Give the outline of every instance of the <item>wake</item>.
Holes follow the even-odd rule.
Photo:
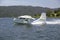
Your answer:
[[[41,22],[43,21],[38,21],[32,24],[33,25],[39,25],[50,24],[60,24],[60,20],[52,20],[54,21],[49,21]]]
[[[39,25],[50,24],[60,24],[60,19],[50,20],[52,21],[47,21],[46,14],[47,13],[41,13],[41,14],[40,18],[39,18],[31,23],[33,25]]]
[[[50,21],[46,21],[47,24],[60,24],[60,19],[58,20],[57,18],[56,20]]]

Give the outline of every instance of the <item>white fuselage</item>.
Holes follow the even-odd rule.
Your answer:
[[[16,18],[13,19],[15,23],[27,24],[28,24],[32,21],[30,20],[34,20],[34,18],[32,18],[32,17],[28,15],[23,15],[25,16],[20,16]]]
[[[30,24],[33,19],[25,18],[14,18],[14,22],[16,23],[25,24]]]

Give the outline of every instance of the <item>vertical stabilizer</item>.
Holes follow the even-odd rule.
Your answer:
[[[46,20],[46,13],[41,13],[41,15],[39,19],[42,20]]]
[[[41,14],[40,18],[39,18],[31,23],[32,24],[40,24],[38,25],[42,24],[40,25],[46,24],[46,13],[41,13]]]

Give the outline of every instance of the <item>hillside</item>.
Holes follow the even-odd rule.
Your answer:
[[[26,6],[0,6],[0,17],[14,17],[22,15],[32,15],[32,16],[36,14],[41,14],[39,13],[46,12],[48,10],[52,10],[48,8],[38,7]]]

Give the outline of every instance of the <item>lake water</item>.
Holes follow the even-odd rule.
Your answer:
[[[0,40],[60,40],[60,24],[48,24],[40,26],[36,25],[35,26],[33,25],[18,25],[14,24],[13,19],[14,18],[0,18]],[[59,18],[49,18],[46,20],[58,20],[56,19],[60,20]]]

